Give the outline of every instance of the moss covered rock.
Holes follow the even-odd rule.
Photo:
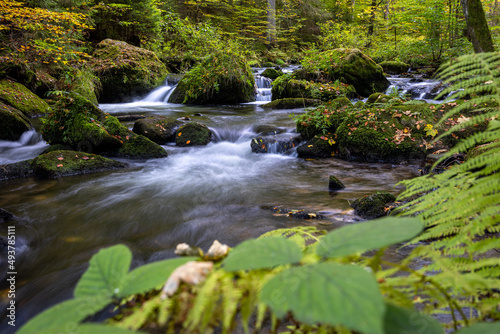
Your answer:
[[[133,132],[137,134],[142,135],[147,138],[158,144],[162,145],[167,143],[175,141],[175,137],[177,130],[183,123],[180,121],[175,119],[162,116],[155,115],[150,117],[145,118],[135,121],[133,128]]]
[[[102,153],[116,156],[141,159],[166,157],[167,153],[161,146],[142,136],[136,134],[125,127],[114,117],[104,113],[92,103],[78,94],[72,93],[60,98],[54,106],[54,111],[43,120],[43,125],[41,130],[43,137],[49,144],[54,145],[58,144],[68,146],[75,150],[91,153]]]
[[[304,69],[310,72],[320,71],[324,79],[332,81],[339,80],[354,87],[357,93],[362,96],[368,96],[375,92],[383,92],[391,85],[384,75],[382,67],[378,65],[369,57],[357,49],[335,49],[320,53],[309,58],[303,62]]]
[[[378,193],[358,199],[352,202],[350,206],[354,208],[356,214],[364,218],[371,219],[380,217],[386,215],[386,211],[385,209],[388,204],[395,201],[396,197],[390,193],[384,192],[377,192]]]
[[[371,105],[376,103],[383,104],[388,103],[391,98],[391,97],[382,93],[372,93],[368,98],[365,104],[367,105]]]
[[[0,165],[0,180],[14,179],[17,178],[28,177],[33,175],[32,163],[33,159],[27,160],[10,164]]]
[[[96,105],[98,105],[98,101],[97,97],[96,92],[99,92],[101,86],[100,84],[100,80],[92,73],[90,69],[85,68],[76,70],[74,74],[78,79],[73,81],[73,86],[71,89],[72,91],[77,93],[84,97],[91,102]]]
[[[166,67],[158,58],[154,53],[148,50],[133,46],[125,42],[107,39],[98,44],[93,54],[94,57],[90,63],[93,71],[100,80],[102,86],[102,90],[99,95],[99,101],[103,103],[128,101],[137,96],[143,95],[162,84],[168,73]]]
[[[0,140],[6,140],[15,141],[19,139],[24,132],[30,130],[31,126],[30,122],[21,112],[16,109],[1,102],[0,103]]]
[[[406,63],[398,61],[384,61],[380,63],[379,64],[383,69],[385,73],[390,74],[394,74],[394,75],[403,73],[407,73],[410,68],[410,65]]]
[[[261,74],[261,76],[266,77],[272,80],[274,80],[280,76],[285,74],[280,70],[277,70],[273,68],[266,68]]]
[[[47,114],[51,109],[47,103],[29,90],[25,86],[7,79],[0,80],[0,101],[17,109],[29,118]]]
[[[106,171],[112,169],[123,168],[127,166],[125,163],[109,159],[98,155],[90,154],[85,152],[71,151],[55,151],[38,156],[32,161],[32,166],[35,176],[43,178],[55,178],[64,176],[84,174]]]
[[[330,175],[329,178],[329,191],[336,191],[341,190],[346,188],[344,184],[336,177],[334,175]]]
[[[170,103],[201,104],[226,104],[250,102],[255,100],[255,81],[251,70],[244,58],[240,55],[227,51],[213,54],[209,56],[188,72],[181,80],[172,94],[169,99]]]
[[[322,101],[329,101],[337,98],[340,96],[348,96],[352,97],[356,95],[354,88],[352,86],[338,82],[323,83],[304,80],[298,80],[294,78],[293,74],[289,74],[282,76],[275,80],[272,85],[272,100],[275,100],[289,98],[296,98],[319,99]]]
[[[302,145],[297,148],[297,152],[299,157],[304,158],[327,158],[331,157],[335,155],[336,147],[335,142],[332,135],[316,135],[311,139],[307,141]]]
[[[200,146],[207,145],[211,141],[212,137],[212,133],[210,129],[206,126],[202,124],[198,123],[188,123],[177,130],[176,138],[175,141],[177,146],[185,147],[192,146]]]
[[[266,104],[261,105],[262,108],[269,109],[287,109],[302,108],[314,106],[317,106],[323,102],[319,99],[299,98],[285,98],[283,99],[278,99]]]

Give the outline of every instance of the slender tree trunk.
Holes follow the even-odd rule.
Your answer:
[[[494,51],[493,42],[488,26],[483,8],[480,0],[460,0],[467,25],[466,36],[472,44],[476,53],[486,52],[490,52]]]
[[[370,15],[368,29],[367,33],[368,37],[368,42],[366,46],[367,47],[371,47],[372,42],[372,38],[374,34],[374,29],[376,13],[377,4],[377,0],[372,0],[370,10]]]
[[[267,0],[267,40],[270,46],[274,45],[276,42],[276,1],[274,0]]]

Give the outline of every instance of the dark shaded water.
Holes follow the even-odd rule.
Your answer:
[[[303,113],[304,109],[265,111],[258,103],[229,106],[211,106],[199,107],[176,105],[159,102],[138,102],[130,104],[102,105],[103,110],[114,115],[133,114],[158,114],[179,117],[188,116],[209,126],[216,134],[217,141],[205,147],[185,148],[165,145],[169,158],[144,161],[130,161],[131,167],[125,170],[50,180],[29,179],[0,181],[0,206],[26,221],[15,230],[19,245],[30,243],[16,259],[17,279],[16,296],[17,328],[28,319],[58,302],[71,297],[73,288],[86,267],[89,260],[100,248],[122,243],[130,247],[134,254],[134,266],[156,260],[172,257],[176,244],[184,242],[207,249],[215,239],[233,246],[246,239],[256,237],[270,230],[304,224],[313,224],[330,229],[357,220],[350,209],[349,201],[374,192],[384,190],[396,193],[402,190],[394,187],[398,181],[416,176],[419,167],[382,164],[370,164],[346,162],[335,158],[309,161],[291,155],[269,154],[252,154],[250,147],[255,125],[266,124],[282,127],[292,131],[295,126],[289,114]],[[0,142],[0,165],[37,156],[46,144],[34,140],[31,145],[23,144],[16,148],[2,150],[8,143]],[[264,206],[279,206],[323,213],[328,219],[311,221],[297,220],[284,216],[276,216]],[[12,328],[6,324],[5,310],[8,301],[6,286],[2,284],[0,333],[12,333]],[[328,191],[328,175],[336,175],[348,188],[332,196]]]

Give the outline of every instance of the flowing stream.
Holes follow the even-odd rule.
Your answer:
[[[360,219],[350,209],[349,201],[383,190],[397,194],[401,189],[395,183],[418,175],[418,166],[407,166],[348,162],[337,159],[309,160],[299,159],[293,154],[253,154],[249,145],[256,132],[256,125],[272,125],[294,132],[294,122],[288,115],[304,113],[304,109],[282,110],[265,110],[259,105],[269,98],[265,80],[261,80],[261,101],[247,104],[215,106],[189,106],[167,103],[172,84],[161,87],[142,100],[133,103],[100,105],[103,110],[113,115],[165,115],[177,118],[189,117],[210,127],[215,135],[215,141],[204,147],[179,148],[172,145],[164,146],[170,155],[166,158],[143,161],[128,161],[131,168],[97,174],[42,180],[34,178],[0,181],[0,207],[13,213],[22,221],[16,228],[17,248],[16,323],[17,329],[27,320],[54,304],[71,297],[76,283],[87,267],[89,259],[101,248],[121,243],[127,245],[133,252],[133,266],[171,257],[177,244],[184,242],[207,249],[215,239],[232,246],[246,239],[256,237],[270,230],[306,224],[331,229]],[[0,165],[35,157],[47,147],[37,132],[29,131],[17,142],[0,141]],[[321,213],[327,218],[320,220],[299,220],[283,215],[277,215],[268,208],[275,206]],[[2,284],[0,333],[11,333],[14,329],[6,324],[7,287]],[[328,192],[328,175],[336,175],[348,188],[333,194]],[[4,276],[6,263],[0,263]],[[132,127],[133,122],[124,124]]]

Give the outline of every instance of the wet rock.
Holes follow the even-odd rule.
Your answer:
[[[271,68],[266,68],[261,74],[261,76],[266,77],[270,79],[274,80],[278,77],[284,74],[281,70],[279,70]]]
[[[31,125],[29,121],[24,114],[23,114],[18,110],[10,106],[0,102],[0,140],[4,140],[15,141],[19,140],[22,134],[26,131],[31,130]]]
[[[120,115],[118,116],[114,116],[121,122],[126,122],[137,121],[137,120],[146,118],[146,116],[144,115]]]
[[[283,153],[290,149],[294,148],[300,143],[301,139],[300,135],[290,135],[283,134],[285,135],[275,135],[258,137],[251,139],[251,148],[253,153]]]
[[[177,146],[185,147],[192,146],[200,146],[207,145],[211,141],[212,137],[212,133],[210,129],[206,126],[202,124],[198,123],[189,123],[184,125],[177,130],[175,140]]]
[[[356,200],[351,203],[351,207],[354,208],[356,214],[364,218],[369,219],[377,218],[383,216],[387,214],[386,208],[388,204],[396,200],[395,196],[387,192],[379,192]]]
[[[261,105],[262,108],[269,109],[286,109],[303,108],[321,105],[322,101],[318,99],[302,98],[285,98],[281,99],[278,99],[266,104]]]
[[[410,65],[406,63],[398,61],[384,61],[378,64],[383,68],[383,69],[385,73],[395,75],[408,72],[410,68]]]
[[[196,285],[206,280],[206,276],[213,270],[214,263],[210,261],[202,262],[190,261],[174,270],[166,282],[162,290],[161,299],[165,299],[174,295],[178,288],[181,282],[191,285]]]
[[[21,84],[12,81],[7,79],[4,79],[0,81],[0,100],[4,103],[13,107],[23,113],[26,117],[30,118],[47,114],[52,110],[47,103],[35,94],[33,93]]]
[[[1,208],[0,209],[0,224],[2,224],[8,221],[13,219],[14,218],[14,214]]]
[[[33,158],[32,166],[35,176],[43,178],[56,178],[65,176],[94,173],[127,167],[128,165],[125,163],[113,160],[96,155],[83,152],[71,151],[56,151],[41,155],[34,159]]]
[[[280,134],[286,132],[286,129],[270,125],[258,125],[254,127],[254,131],[259,134],[263,136],[273,135]]]
[[[138,120],[134,123],[133,132],[137,134],[142,135],[147,138],[158,144],[163,145],[168,142],[172,142],[175,140],[175,136],[178,129],[183,123],[181,121],[163,116],[153,116]]]
[[[198,247],[192,247],[186,243],[182,243],[177,245],[175,251],[174,250],[175,255],[182,256],[198,256],[202,257],[203,255],[203,251]]]
[[[320,158],[328,158],[334,156],[336,150],[336,146],[334,142],[330,136],[324,135],[316,135],[311,139],[307,141],[302,145],[300,145],[297,149],[298,156],[302,158],[313,158],[311,159]]]
[[[17,178],[28,177],[33,175],[33,170],[31,166],[32,160],[28,160],[24,161],[18,162],[12,164],[0,165],[0,180],[14,179]]]
[[[221,244],[218,240],[214,240],[213,244],[211,246],[207,252],[205,256],[205,259],[215,261],[219,260],[225,257],[228,253],[230,248],[229,246],[225,244]]]
[[[329,178],[329,191],[336,191],[341,190],[346,188],[344,184],[336,177],[332,175],[330,175]]]
[[[99,78],[102,85],[102,90],[99,95],[99,102],[103,103],[122,102],[130,100],[135,96],[140,96],[146,94],[163,83],[168,73],[166,67],[153,52],[148,50],[131,45],[121,41],[106,39],[97,44],[96,49],[93,54],[93,58],[89,63],[95,75]]]
[[[302,209],[296,210],[278,207],[272,207],[264,206],[261,208],[270,210],[276,214],[286,216],[297,219],[325,219],[326,217],[316,212],[308,212]]]

